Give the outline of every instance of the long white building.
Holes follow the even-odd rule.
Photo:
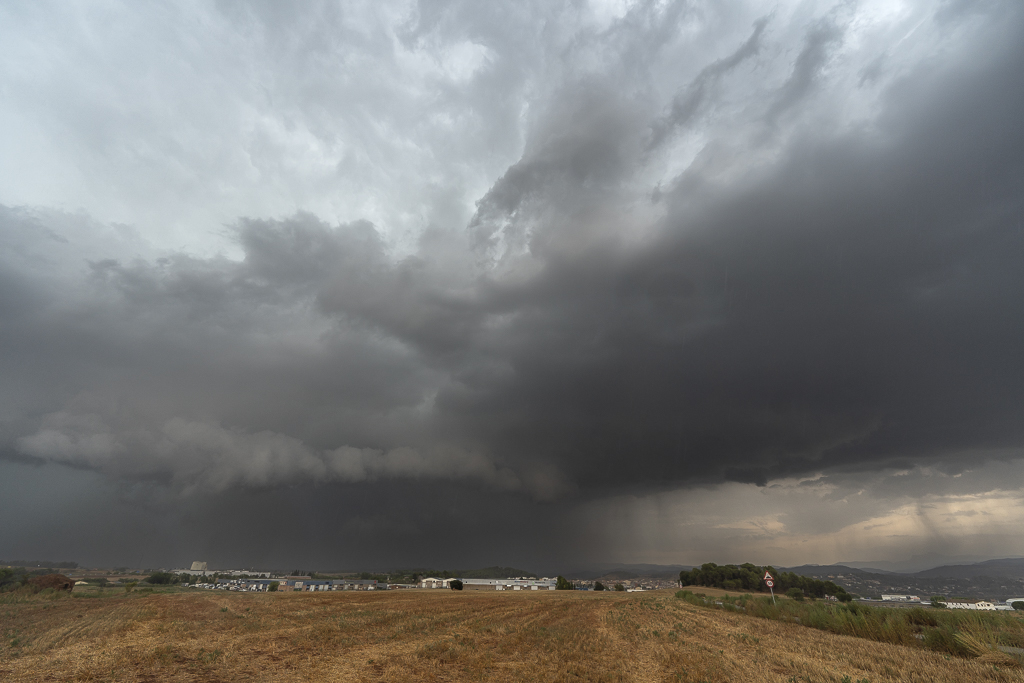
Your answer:
[[[464,589],[471,590],[556,590],[557,579],[545,579],[461,579]]]
[[[950,609],[960,609],[986,611],[995,611],[996,607],[993,603],[985,601],[980,601],[975,603],[949,602],[945,603],[946,607]]]

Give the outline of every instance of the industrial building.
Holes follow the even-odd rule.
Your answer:
[[[959,609],[985,611],[995,611],[996,607],[993,603],[985,601],[980,601],[975,603],[957,602],[949,602],[945,603],[946,607],[950,609]]]
[[[378,590],[378,582],[374,580],[359,580],[351,579],[333,580],[293,579],[282,582],[279,590],[290,591],[330,591],[353,590]]]
[[[556,579],[546,579],[461,579],[464,590],[556,590]]]
[[[443,579],[432,577],[425,577],[419,581],[419,587],[422,588],[434,589],[445,588],[449,588],[451,579]]]

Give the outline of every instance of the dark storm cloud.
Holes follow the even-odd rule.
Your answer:
[[[634,252],[581,245],[579,254],[546,253],[552,236],[573,220],[552,207],[566,202],[565,184],[585,194],[610,175],[605,153],[581,172],[567,153],[559,183],[523,173],[532,158],[511,170],[482,202],[482,215],[506,217],[510,233],[546,219],[540,210],[523,216],[521,195],[559,217],[534,235],[531,249],[544,255],[543,270],[529,286],[508,353],[514,370],[488,400],[458,406],[471,413],[466,429],[502,422],[497,442],[510,451],[542,453],[581,485],[616,486],[630,480],[661,482],[718,476],[764,482],[768,477],[867,460],[957,457],[958,450],[1021,446],[1021,301],[1022,199],[1022,91],[1015,75],[1022,66],[1019,15],[1012,11],[989,54],[976,54],[977,63],[951,66],[938,75],[922,69],[898,79],[885,91],[877,127],[832,136],[821,130],[791,139],[768,174],[726,188],[699,173],[684,173],[663,200],[669,206],[657,239]],[[764,114],[766,123],[805,94],[840,31],[830,23],[811,26],[791,73]],[[595,151],[621,144],[624,138],[578,116],[565,128],[575,141],[593,130]],[[510,184],[521,189],[515,203],[508,202]]]
[[[438,88],[447,103],[490,111],[492,90],[510,106],[528,90],[521,155],[489,181],[467,222],[458,209],[438,209],[409,245],[364,219],[334,224],[305,211],[286,218],[240,218],[229,228],[230,256],[200,256],[154,248],[128,228],[103,225],[79,214],[21,207],[0,210],[0,371],[0,452],[12,468],[45,461],[100,474],[113,483],[191,495],[193,519],[285,510],[262,525],[284,535],[293,517],[332,518],[355,546],[383,536],[440,557],[458,550],[428,532],[449,521],[466,532],[497,527],[513,518],[528,526],[569,510],[570,501],[729,481],[759,483],[824,470],[837,477],[894,467],[935,466],[950,472],[993,458],[1014,460],[1024,445],[1024,315],[1024,112],[1022,14],[1012,2],[954,16],[952,5],[875,34],[863,32],[863,19],[844,3],[824,14],[744,12],[740,24],[689,3],[642,3],[612,21],[574,26],[570,9],[552,10],[550,28],[534,36],[535,11],[507,17],[493,9],[422,4],[398,37],[406,49],[448,39],[481,41],[491,52],[474,89]],[[727,24],[706,56],[677,44],[677,36],[716,19]],[[462,144],[513,146],[498,128],[468,130]],[[554,527],[536,535],[535,558],[557,547]],[[274,4],[235,20],[267,28]],[[529,43],[538,48],[516,63],[510,56]]]

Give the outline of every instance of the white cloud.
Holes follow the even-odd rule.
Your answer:
[[[666,563],[743,562],[790,565],[805,563],[825,564],[892,558],[991,557],[1024,555],[1024,541],[1018,532],[1024,523],[1024,461],[989,460],[978,464],[968,473],[948,474],[931,467],[864,473],[837,473],[813,478],[777,480],[762,488],[751,484],[727,483],[705,488],[693,488],[634,497],[619,497],[595,501],[579,513],[586,522],[624,539],[621,561],[658,561]]]

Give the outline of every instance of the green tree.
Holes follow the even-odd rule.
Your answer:
[[[268,592],[276,592],[279,590],[280,582],[276,581],[272,581],[269,585],[268,588]]]
[[[1015,610],[1024,610],[1024,601],[1015,601],[1011,603],[1011,607]]]
[[[168,585],[177,583],[179,579],[175,574],[167,572],[156,572],[147,577],[146,581],[153,585]]]
[[[931,606],[935,608],[946,608],[946,598],[940,595],[936,595],[931,597]]]
[[[804,592],[800,588],[794,587],[786,591],[786,595],[790,598],[796,600],[804,601]]]
[[[559,575],[556,580],[556,590],[573,590],[574,588],[571,582],[565,579],[563,576]]]
[[[680,572],[679,577],[681,586],[692,585],[704,586],[734,590],[767,592],[763,580],[765,572],[770,572],[775,578],[775,589],[782,594],[792,588],[799,588],[807,597],[822,598],[830,595],[845,603],[852,599],[845,589],[830,581],[825,581],[798,575],[792,572],[777,572],[772,566],[758,566],[750,563],[720,566],[714,563],[707,563],[698,568]]]
[[[620,583],[616,583],[618,584],[615,584],[614,589],[616,591],[623,592],[626,590],[624,585]]]
[[[463,582],[458,579],[453,579],[449,582],[449,586],[451,590],[459,590],[459,591],[463,590]]]
[[[607,589],[606,588],[600,581],[596,581],[594,585],[594,590],[597,591],[604,591]]]

